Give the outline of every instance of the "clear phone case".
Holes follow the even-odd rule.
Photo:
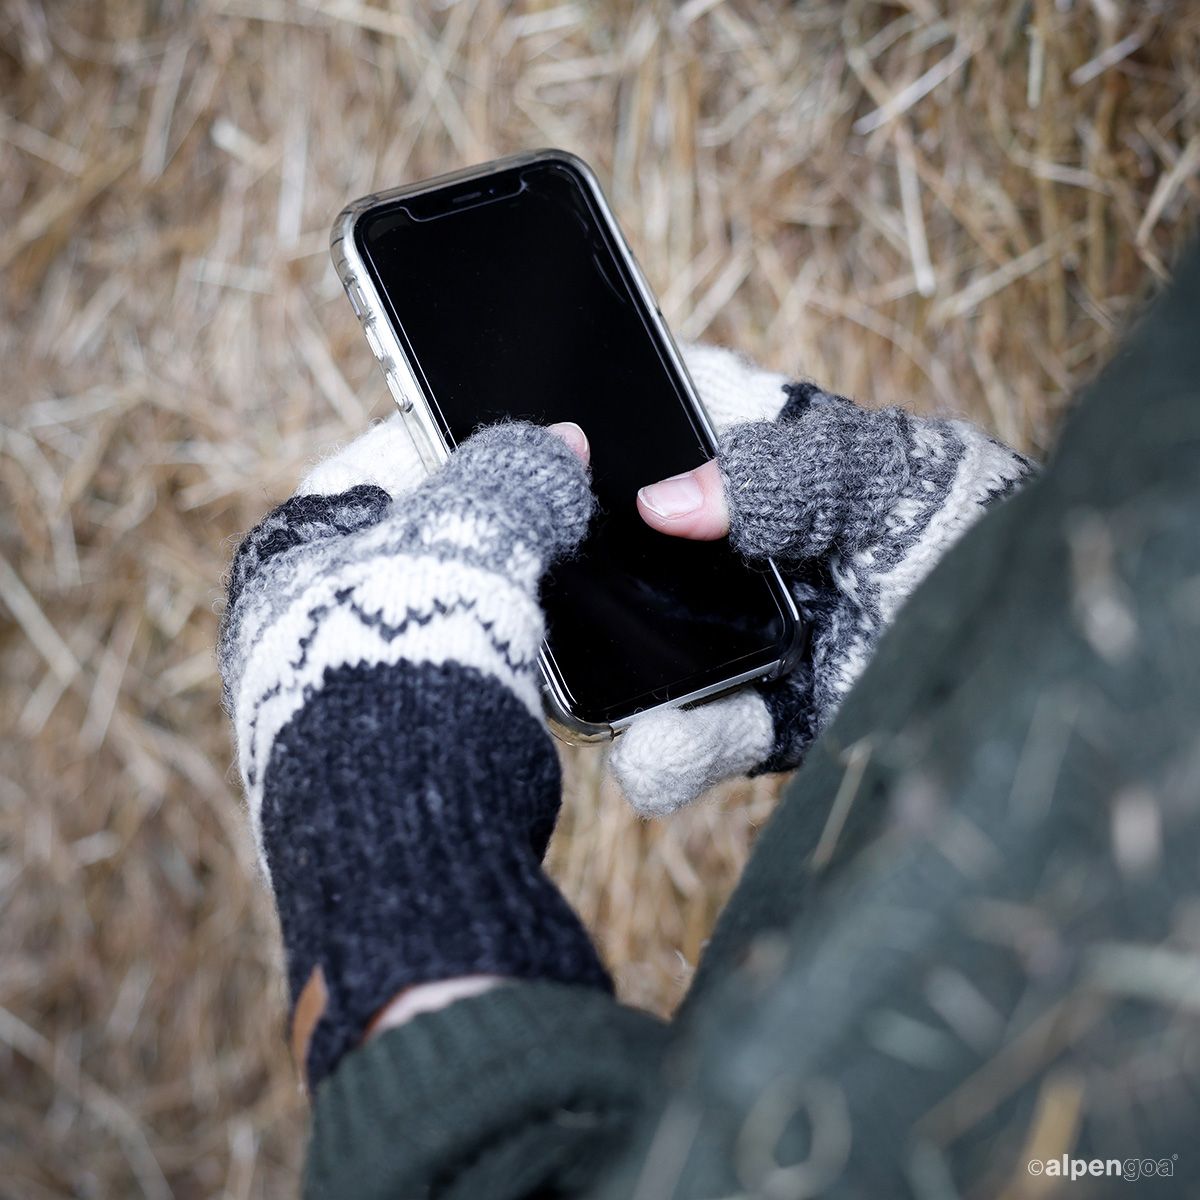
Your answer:
[[[338,215],[331,232],[331,254],[334,266],[420,457],[430,473],[445,461],[450,451],[390,323],[385,305],[359,254],[354,234],[358,220],[376,207],[459,183],[484,179],[503,170],[545,160],[569,161],[589,188],[622,256],[626,261],[652,319],[658,324],[677,370],[688,385],[689,396],[709,434],[713,435],[712,423],[701,402],[648,283],[627,244],[593,171],[584,161],[568,152],[547,149],[523,153],[386,191],[370,194],[351,203]],[[574,715],[549,666],[545,646],[540,658],[545,706],[553,730],[560,739],[572,744],[607,741],[648,709],[611,724],[588,723]],[[786,671],[802,646],[800,635],[804,628],[787,588],[773,563],[769,565],[776,581],[781,601],[788,607],[798,638],[768,674],[753,670],[660,706],[675,707],[713,697],[755,679],[770,678]]]

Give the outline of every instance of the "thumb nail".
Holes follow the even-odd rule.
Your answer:
[[[704,493],[692,473],[688,472],[642,488],[639,493],[642,503],[659,517],[674,518],[693,513],[701,507],[704,499]]]

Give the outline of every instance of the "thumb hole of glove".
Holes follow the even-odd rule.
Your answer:
[[[711,460],[700,467],[641,488],[637,497],[637,507],[642,518],[651,528],[668,535],[692,540],[711,541],[727,536],[729,529],[729,512],[723,479],[716,461]]]

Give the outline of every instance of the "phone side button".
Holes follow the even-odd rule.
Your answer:
[[[413,408],[413,401],[405,392],[391,362],[384,359],[383,366],[386,383],[401,413],[409,413]]]

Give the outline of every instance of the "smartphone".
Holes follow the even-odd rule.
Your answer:
[[[334,264],[425,463],[432,469],[477,428],[503,419],[579,423],[589,438],[598,513],[577,556],[553,566],[541,589],[548,630],[540,661],[547,708],[555,732],[570,742],[609,738],[647,710],[705,700],[745,682],[780,674],[798,649],[803,628],[775,564],[750,566],[725,541],[691,542],[655,533],[639,518],[634,501],[639,487],[698,466],[715,454],[714,432],[660,311],[591,169],[571,153],[549,150],[520,155],[362,199],[344,209],[331,234]]]

